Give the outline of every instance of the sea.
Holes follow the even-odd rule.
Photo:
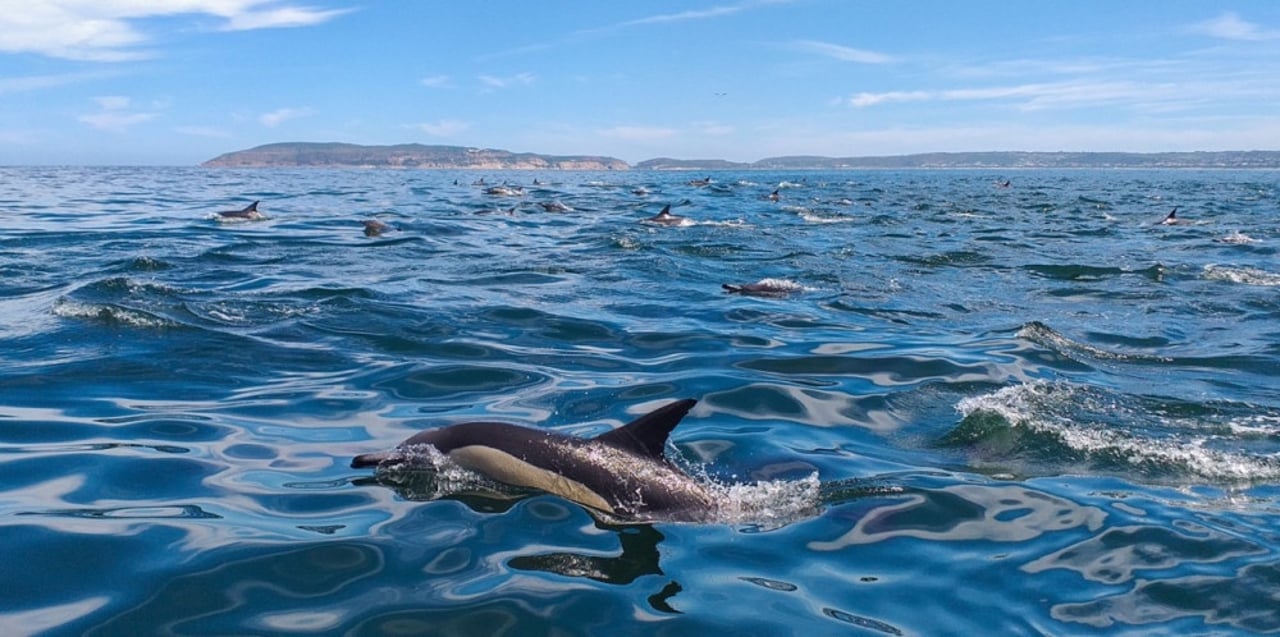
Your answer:
[[[136,167],[6,167],[0,178],[0,634],[15,635],[1225,635],[1280,634],[1280,172],[1240,170],[944,170],[791,172],[578,172]],[[582,437],[596,436],[683,397],[699,401],[670,437],[665,456],[716,496],[703,521],[609,516],[556,495],[504,486],[439,459],[352,470],[354,455],[391,449],[418,431],[472,420],[500,421]],[[219,216],[257,202],[260,219]],[[679,223],[647,222],[668,204]],[[730,293],[722,285],[760,284],[755,294]]]

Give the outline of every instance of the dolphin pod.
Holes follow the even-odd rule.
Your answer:
[[[470,422],[422,431],[399,444],[394,450],[357,455],[350,464],[354,469],[394,463],[419,446],[428,445],[462,467],[505,484],[549,492],[601,512],[621,518],[659,518],[692,521],[707,519],[714,510],[714,499],[706,487],[680,470],[663,455],[670,432],[698,401],[689,398],[666,404],[613,431],[591,438],[568,436],[552,431],[496,422]]]

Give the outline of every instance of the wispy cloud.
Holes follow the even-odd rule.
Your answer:
[[[73,73],[46,75],[11,77],[0,78],[0,95],[23,92],[34,91],[87,81],[101,79],[115,75],[110,72],[92,72],[88,73]]]
[[[306,116],[311,114],[311,109],[307,108],[297,108],[285,107],[260,115],[258,119],[261,124],[266,127],[271,128],[278,126],[286,121]]]
[[[459,120],[449,120],[447,119],[432,123],[424,123],[416,125],[415,128],[433,137],[454,137],[463,133],[470,129],[470,124]]]
[[[159,114],[153,111],[140,111],[132,109],[132,99],[122,96],[103,96],[94,98],[99,107],[99,112],[80,115],[77,120],[96,129],[113,132],[122,132],[138,124],[154,119]]]
[[[145,48],[151,40],[134,25],[157,17],[186,16],[211,16],[221,21],[221,30],[235,31],[256,29],[309,26],[325,22],[350,11],[346,9],[320,10],[275,0],[186,0],[171,2],[142,2],[138,0],[96,0],[92,2],[32,2],[21,0],[0,0],[0,52],[17,53],[34,53],[56,58],[101,62],[123,62],[153,57],[156,52]]]
[[[760,7],[790,3],[796,0],[754,0],[735,4],[717,6],[705,9],[690,10],[672,13],[655,14],[601,26],[578,30],[559,40],[533,43],[482,55],[477,59],[486,60],[525,54],[549,49],[572,42],[576,42],[589,38],[598,37],[635,27],[678,23],[727,17]]]
[[[672,23],[721,17],[738,13],[745,9],[746,5],[737,5],[735,6],[722,6],[699,10],[692,10],[668,14],[659,14],[622,22],[613,27],[617,28],[654,24]]]
[[[222,30],[233,31],[253,30],[269,28],[288,28],[312,26],[326,22],[334,18],[352,11],[352,9],[317,10],[309,7],[291,6],[257,8],[258,2],[250,2],[244,10],[225,15],[226,21]]]
[[[502,77],[489,75],[482,75],[478,76],[479,81],[487,87],[492,88],[505,88],[520,85],[531,85],[536,79],[536,75],[527,72],[523,72],[515,75]]]
[[[215,138],[225,138],[231,136],[229,132],[220,128],[204,126],[182,126],[174,128],[174,131],[181,134],[198,137]]]
[[[425,77],[420,80],[422,85],[431,88],[449,88],[453,86],[450,76],[446,75],[434,75],[432,76]]]
[[[1280,30],[1274,29],[1264,29],[1254,23],[1246,21],[1234,12],[1226,12],[1215,18],[1193,26],[1192,31],[1206,34],[1213,37],[1232,40],[1253,41],[1275,40],[1280,38]]]
[[[646,126],[617,126],[611,128],[600,130],[599,134],[604,137],[632,142],[650,142],[668,139],[676,135],[677,131],[673,128]]]
[[[762,6],[781,4],[786,4],[792,0],[758,0],[750,2],[746,2],[730,5],[717,6],[705,9],[690,10],[674,13],[658,14],[625,21],[598,30],[609,30],[637,26],[674,23],[718,18],[736,14]]]
[[[893,103],[937,101],[1008,101],[1016,103],[1021,109],[1030,110],[1062,106],[1073,106],[1107,104],[1130,102],[1146,102],[1178,94],[1176,85],[1165,83],[1140,83],[1125,81],[1068,81],[1049,83],[1033,83],[1007,86],[878,92],[860,92],[847,99],[847,105],[863,108]]]
[[[825,56],[838,60],[843,61],[867,64],[881,64],[895,61],[893,57],[885,54],[825,42],[809,40],[798,40],[789,44],[793,49]]]

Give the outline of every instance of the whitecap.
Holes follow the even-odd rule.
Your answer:
[[[1280,274],[1275,273],[1255,268],[1223,266],[1211,264],[1204,267],[1204,275],[1206,279],[1260,286],[1280,286]]]
[[[1221,437],[1204,431],[1204,423],[1183,421],[1159,415],[1139,405],[1128,404],[1124,396],[1112,395],[1101,390],[1064,382],[1039,381],[1003,388],[993,393],[964,398],[955,405],[965,419],[979,412],[996,414],[1011,427],[1045,434],[1087,459],[1099,460],[1111,466],[1117,461],[1139,473],[1172,474],[1215,481],[1245,482],[1280,479],[1280,458],[1212,447]],[[1165,430],[1165,435],[1157,436],[1139,429]]]

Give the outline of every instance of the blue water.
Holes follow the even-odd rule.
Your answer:
[[[693,187],[683,173],[512,173],[141,168],[7,168],[0,170],[0,619],[4,635],[280,634],[733,635],[1224,634],[1280,631],[1280,176],[1273,172],[1185,171],[713,173],[710,187]],[[548,494],[505,492],[427,471],[350,470],[352,455],[387,449],[422,428],[484,418],[592,436],[683,396],[701,401],[675,432],[667,454],[723,498],[714,521],[625,523]],[[791,290],[773,298],[728,295],[719,286],[770,279]],[[256,200],[266,219],[224,224],[213,215]],[[667,203],[693,223],[679,228],[640,223]],[[524,194],[496,197],[471,182],[520,184]],[[359,222],[377,218],[393,229],[366,237]],[[1157,225],[1175,205],[1182,225]],[[554,200],[573,210],[547,213],[538,204]]]

